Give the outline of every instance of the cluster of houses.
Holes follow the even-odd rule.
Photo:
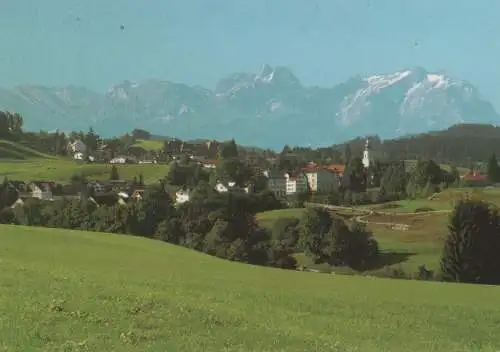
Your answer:
[[[20,181],[12,181],[8,180],[8,187],[17,192],[17,199],[12,206],[12,208],[23,205],[27,199],[33,198],[45,201],[53,201],[65,199],[69,200],[76,199],[81,199],[84,187],[88,187],[88,200],[93,202],[98,205],[126,204],[129,200],[139,200],[143,197],[144,188],[124,180],[102,181],[89,181],[86,185],[76,184],[62,185],[50,180],[40,180],[28,182]]]
[[[180,158],[185,155],[191,155],[193,159],[195,155],[206,155],[214,158],[217,155],[220,143],[214,140],[212,141],[206,141],[189,143],[174,139],[172,140],[166,140],[164,144],[164,149],[167,154],[172,156],[175,159]],[[89,155],[89,150],[86,144],[80,139],[72,139],[67,142],[66,149],[75,161],[88,161],[92,162],[96,161],[94,156]],[[146,164],[157,163],[156,158],[148,158],[152,160],[139,160],[142,159],[128,155],[120,155],[109,160],[109,164]],[[99,151],[103,151],[109,146],[102,144],[99,147]]]
[[[62,185],[50,180],[40,180],[28,182],[8,180],[8,186],[17,192],[17,199],[11,208],[23,205],[27,199],[33,198],[45,201],[53,201],[65,199],[69,200],[76,199],[81,199],[82,194],[87,194],[88,200],[98,205],[106,205],[111,206],[115,204],[126,204],[130,201],[140,201],[143,197],[146,190],[147,186],[135,184],[125,180],[95,181],[89,181],[85,185],[77,184]],[[248,193],[252,190],[248,187],[238,188],[234,182],[224,183],[220,182],[215,185],[215,190],[220,193],[227,192],[232,189],[238,189],[243,192]],[[181,204],[190,200],[191,194],[191,190],[187,189],[179,189],[173,196],[177,204]],[[85,186],[88,191],[83,193]]]
[[[342,178],[345,166],[341,165],[335,165],[321,166],[311,163],[307,167],[294,174],[288,173],[266,171],[264,174],[268,179],[268,188],[280,198],[309,191],[316,193],[329,193],[337,188]]]
[[[297,194],[304,193],[310,191],[314,193],[329,193],[337,188],[342,178],[344,171],[344,165],[337,165],[321,166],[311,163],[301,171],[294,174],[268,170],[262,172],[267,179],[267,185],[268,189],[281,199]],[[214,188],[217,192],[222,193],[237,189],[239,187],[233,182],[224,183],[219,181]],[[189,189],[182,189],[176,192],[176,202],[180,204],[189,201],[192,191]],[[253,192],[253,185],[247,185],[238,189],[246,193]],[[209,162],[203,166],[210,168],[215,167],[215,163]]]
[[[322,166],[311,163],[297,173],[286,173],[268,170],[263,173],[267,178],[268,188],[279,198],[284,198],[296,194],[304,193],[308,191],[315,193],[329,193],[337,188],[344,174],[344,165],[330,165]],[[120,180],[116,181],[93,181],[86,184],[92,191],[92,195],[89,199],[99,204],[113,204],[117,203],[124,204],[131,200],[140,200],[144,191],[143,187],[138,187],[126,181]],[[25,199],[30,197],[45,200],[53,200],[64,197],[68,198],[80,197],[81,191],[71,185],[61,186],[52,181],[37,181],[24,184],[18,181],[13,187],[18,191],[19,198],[15,206],[23,203]],[[76,160],[84,160],[88,148],[83,141],[78,139],[68,142],[67,148]],[[155,159],[151,161],[146,160],[138,161],[135,157],[125,156],[119,156],[108,161],[112,164],[143,163],[156,163]],[[177,191],[174,196],[176,203],[181,204],[190,200],[192,190],[183,188]],[[173,153],[186,151],[185,143],[181,141],[173,140],[166,143],[166,147]],[[217,162],[203,157],[190,156],[193,161],[199,162],[205,169],[215,169]],[[224,183],[220,182],[215,185],[215,191],[223,193],[238,187],[234,182]],[[208,150],[210,155],[216,155],[219,146],[217,142],[209,141],[199,147]],[[370,162],[369,149],[367,140],[363,157],[363,166],[368,167]],[[247,185],[239,190],[249,193],[253,191],[252,185]]]

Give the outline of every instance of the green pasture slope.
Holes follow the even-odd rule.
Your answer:
[[[164,143],[164,141],[160,140],[137,140],[135,144],[132,146],[137,147],[139,147],[149,151],[154,151],[163,149]]]
[[[0,179],[7,177],[10,179],[23,180],[27,181],[41,179],[53,180],[57,182],[68,183],[73,174],[82,174],[91,179],[104,180],[109,179],[112,165],[106,164],[91,164],[79,163],[69,159],[59,159],[34,159],[19,161],[10,161],[0,160]],[[141,172],[146,183],[156,182],[168,174],[169,166],[156,164],[128,164],[126,165],[117,165],[120,178],[130,180],[134,177],[138,177]]]
[[[500,320],[499,288],[493,287],[340,276],[273,269],[228,262],[182,248],[150,240],[118,235],[0,225],[0,350],[10,351],[266,351],[497,351],[500,347],[498,324]]]
[[[46,154],[41,153],[30,148],[24,146],[20,144],[9,141],[4,140],[0,140],[0,160],[4,159],[9,160],[15,160],[38,159],[53,159],[56,158]]]
[[[106,164],[92,164],[80,163],[68,158],[57,157],[41,153],[16,143],[4,140],[0,140],[0,182],[5,177],[11,179],[28,181],[44,179],[64,183],[69,182],[72,176],[77,173],[85,175],[89,179],[105,180],[109,178],[112,165]],[[130,180],[134,177],[138,177],[142,172],[145,183],[153,183],[164,177],[168,174],[169,169],[169,165],[147,164],[128,164],[126,165],[117,165],[118,170],[121,178]]]

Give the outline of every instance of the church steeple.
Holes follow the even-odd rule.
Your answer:
[[[369,150],[370,148],[369,141],[370,140],[366,139],[364,152],[363,153],[363,157],[362,161],[363,165],[365,168],[369,168],[370,164],[370,159]]]

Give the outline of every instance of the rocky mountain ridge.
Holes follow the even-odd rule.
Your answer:
[[[303,86],[291,70],[285,67],[264,65],[258,74],[235,73],[219,81],[213,90],[202,87],[157,80],[135,83],[127,81],[112,87],[104,94],[73,86],[63,87],[19,86],[9,90],[0,88],[0,109],[20,112],[24,116],[26,128],[34,130],[65,130],[86,129],[91,125],[102,135],[115,135],[129,131],[137,127],[149,130],[155,134],[178,137],[183,139],[204,138],[226,139],[234,138],[243,144],[279,148],[285,144],[300,145],[330,145],[359,136],[376,134],[384,138],[445,128],[457,123],[499,123],[500,117],[490,103],[482,99],[477,89],[469,83],[440,73],[430,73],[420,67],[367,77],[355,77],[329,88]]]

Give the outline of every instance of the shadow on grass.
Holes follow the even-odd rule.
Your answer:
[[[381,252],[378,259],[368,270],[378,270],[388,266],[391,266],[405,262],[412,256],[416,255],[418,253],[408,252]]]

